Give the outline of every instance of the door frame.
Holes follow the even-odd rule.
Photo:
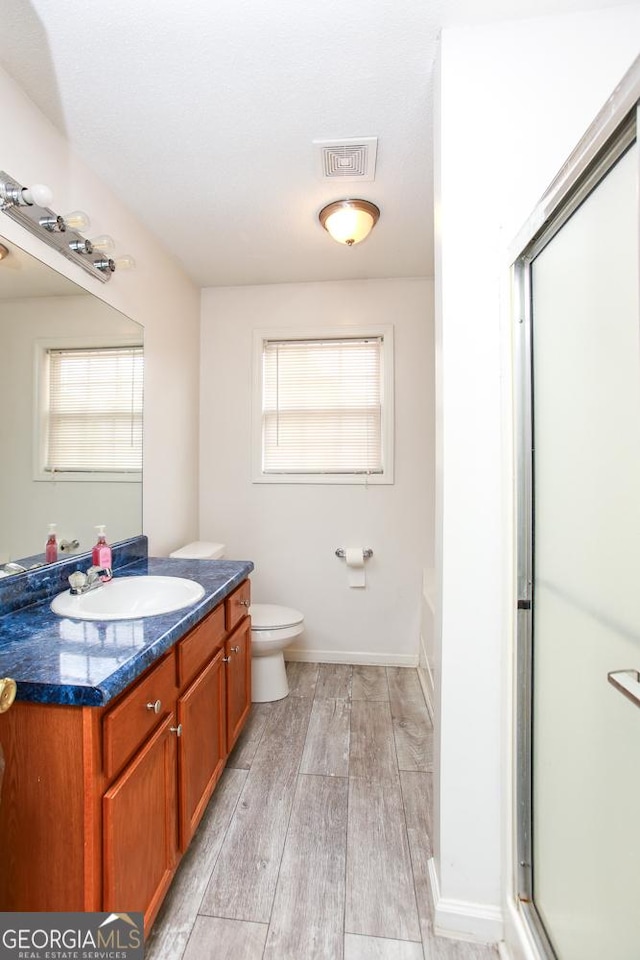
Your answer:
[[[516,903],[540,960],[558,960],[535,905],[533,894],[532,738],[533,734],[532,690],[533,680],[533,623],[535,612],[533,593],[534,565],[534,498],[533,406],[531,269],[533,261],[636,139],[640,126],[640,60],[639,56],[576,147],[510,248],[512,265],[514,341],[515,513],[516,547],[516,642],[514,679],[516,716],[514,748],[514,794],[515,856],[513,886]]]

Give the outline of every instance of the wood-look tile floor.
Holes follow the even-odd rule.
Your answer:
[[[437,937],[433,935],[427,862],[431,855],[432,761],[433,733],[416,670],[410,669],[289,662],[290,695],[279,703],[255,704],[191,846],[181,864],[146,946],[146,960],[496,960],[496,948]]]

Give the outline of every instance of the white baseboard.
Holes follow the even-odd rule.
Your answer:
[[[542,960],[542,956],[531,933],[531,930],[516,902],[512,897],[507,900],[505,908],[505,925],[504,950],[501,954],[501,960]]]
[[[483,943],[497,943],[503,940],[504,934],[503,914],[500,908],[471,902],[443,898],[440,893],[439,880],[434,860],[432,857],[428,863],[430,885],[433,899],[434,915],[434,931],[436,935]]]
[[[417,671],[430,719],[432,724],[434,723],[434,712],[432,696],[433,696],[433,689],[430,681],[430,677],[428,671],[418,665]]]
[[[386,653],[382,654],[359,651],[316,650],[288,648],[284,652],[285,660],[318,663],[339,663],[390,666],[416,667],[418,662],[417,656],[409,654],[394,654]]]
[[[423,655],[419,659],[419,663],[417,672],[419,677],[431,721],[434,722],[434,686],[433,679],[430,668],[422,635],[420,637],[421,651]]]

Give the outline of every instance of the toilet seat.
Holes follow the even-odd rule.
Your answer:
[[[249,610],[252,622],[252,631],[276,631],[298,626],[304,619],[304,615],[296,609],[272,604],[252,604]]]

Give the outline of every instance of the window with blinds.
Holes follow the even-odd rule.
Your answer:
[[[142,467],[143,382],[143,349],[139,346],[101,348],[51,349],[46,350],[46,376],[48,383],[45,399],[44,471],[55,474],[76,473],[139,474]]]
[[[350,476],[383,478],[387,453],[385,449],[385,336],[376,336],[319,338],[315,339],[262,339],[261,372],[261,473],[265,478],[319,476],[340,478]]]

